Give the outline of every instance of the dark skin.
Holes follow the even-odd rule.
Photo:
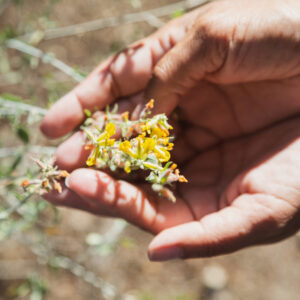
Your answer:
[[[149,246],[149,257],[153,260],[164,260],[178,258],[202,257],[229,253],[248,246],[278,241],[295,233],[300,228],[300,155],[300,117],[300,53],[300,1],[272,1],[268,0],[252,1],[229,1],[223,0],[204,6],[172,22],[153,35],[135,44],[102,64],[82,83],[52,107],[42,124],[43,133],[51,137],[62,136],[77,126],[84,119],[83,108],[102,108],[107,104],[118,100],[122,110],[131,109],[144,98],[154,98],[156,102],[155,112],[164,112],[169,114],[176,108],[177,116],[175,127],[177,139],[172,160],[179,163],[181,171],[190,181],[186,184],[182,183],[176,187],[177,204],[149,195],[142,187],[117,180],[102,172],[82,168],[88,153],[82,148],[83,134],[77,133],[59,147],[56,155],[58,166],[73,171],[69,180],[70,189],[65,189],[61,195],[51,194],[46,197],[54,203],[74,207],[105,216],[121,217],[157,235]]]

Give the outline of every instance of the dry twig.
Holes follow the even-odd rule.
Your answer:
[[[90,284],[101,291],[103,298],[107,300],[118,299],[122,299],[118,293],[118,291],[115,286],[107,282],[102,278],[81,264],[69,257],[61,255],[56,254],[53,250],[47,247],[41,243],[37,243],[26,237],[18,236],[17,241],[29,247],[29,250],[38,257],[40,258],[39,262],[45,264],[55,266],[69,271],[76,276],[82,278],[86,282]]]
[[[35,145],[27,147],[26,148],[26,153],[43,155],[50,156],[51,156],[55,153],[56,147],[48,147],[44,146]],[[14,157],[24,149],[24,146],[19,146],[21,147],[4,147],[0,148],[0,159],[6,158],[9,157]]]
[[[47,53],[45,53],[39,49],[30,45],[29,45],[22,41],[17,39],[9,39],[5,44],[7,48],[9,48],[17,50],[24,53],[35,57],[41,59],[42,62],[45,63],[49,64],[56,68],[67,75],[73,78],[75,81],[80,82],[84,79],[84,77],[72,68],[60,60],[56,58],[53,54]]]
[[[0,96],[0,116],[3,115],[14,115],[19,112],[34,114],[40,116],[44,116],[47,112],[47,110],[37,106],[32,105],[14,101],[9,100],[4,98]]]
[[[93,31],[99,30],[104,28],[115,27],[120,25],[136,23],[141,22],[148,22],[152,26],[157,27],[161,27],[163,24],[163,22],[157,18],[168,16],[176,11],[181,10],[190,10],[205,4],[213,0],[185,0],[157,8],[145,11],[135,13],[131,13],[120,16],[104,18],[58,28],[50,29],[40,32],[41,36],[41,40],[48,40],[67,37]],[[32,32],[34,33],[29,33],[22,36],[19,38],[28,41],[30,41],[36,32]]]

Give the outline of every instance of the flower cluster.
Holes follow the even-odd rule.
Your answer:
[[[31,193],[36,193],[43,194],[54,190],[61,194],[62,188],[60,181],[68,177],[69,173],[64,170],[59,170],[57,166],[54,166],[54,159],[50,159],[49,161],[43,161],[33,158],[31,159],[36,163],[39,168],[39,178],[29,179],[25,179],[21,184],[23,188]]]
[[[152,189],[175,203],[176,199],[169,187],[175,182],[187,182],[186,178],[180,174],[176,164],[170,161],[171,157],[170,152],[173,148],[173,137],[170,136],[170,132],[173,128],[168,122],[168,118],[164,113],[149,117],[155,101],[151,100],[147,104],[141,113],[138,120],[130,120],[128,111],[122,114],[117,113],[117,106],[111,111],[107,108],[105,113],[98,111],[92,115],[89,111],[86,111],[87,118],[82,128],[86,132],[87,138],[84,147],[91,151],[86,163],[88,167],[93,167],[97,169],[103,169],[108,168],[114,172],[122,168],[128,174],[134,171],[141,170],[148,172],[146,180],[152,184]],[[22,185],[25,190],[34,193],[43,193],[55,190],[60,193],[62,191],[61,180],[69,176],[68,172],[60,170],[54,165],[54,160],[44,161],[33,159],[40,168],[39,178],[23,181]]]
[[[186,178],[182,175],[180,175],[176,165],[170,161],[171,156],[170,152],[173,148],[172,138],[170,134],[172,127],[168,122],[168,118],[164,113],[149,117],[155,101],[150,100],[142,112],[138,120],[130,120],[128,111],[122,114],[117,114],[117,106],[110,112],[107,108],[106,113],[98,112],[92,116],[89,111],[85,112],[90,116],[86,121],[82,128],[87,134],[86,148],[92,151],[86,163],[89,167],[93,166],[98,169],[109,168],[113,171],[121,168],[127,173],[138,170],[144,170],[151,172],[145,179],[152,184],[152,189],[171,200],[175,202],[175,197],[171,191],[166,187],[176,181],[183,182],[187,182]]]

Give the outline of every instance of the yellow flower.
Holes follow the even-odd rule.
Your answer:
[[[154,106],[154,99],[151,99],[146,105],[146,109],[151,110]]]
[[[149,152],[153,151],[154,147],[155,149],[156,141],[152,138],[145,138],[143,142],[141,144],[142,151],[142,155],[148,154]]]
[[[137,159],[144,160],[146,160],[149,153],[154,150],[156,143],[156,142],[154,139],[150,138],[144,138],[138,137],[137,140],[138,144],[137,145]]]
[[[143,165],[147,168],[153,170],[162,170],[164,169],[160,166],[159,165],[148,162],[143,162]]]
[[[105,130],[97,139],[97,145],[100,146],[113,146],[115,142],[115,139],[110,139],[110,137],[114,135],[116,131],[115,126],[113,123],[108,123],[105,128]]]
[[[96,164],[98,156],[99,156],[100,151],[100,147],[98,146],[97,146],[90,155],[87,160],[86,163],[88,166],[92,166]]]
[[[129,118],[129,112],[127,111],[125,112],[121,115],[121,116],[124,121],[127,122]]]
[[[174,145],[173,143],[169,143],[167,146],[167,150],[171,151],[173,149]]]
[[[125,164],[124,170],[126,173],[130,173],[131,171],[130,164],[131,163],[127,161]]]
[[[179,179],[178,181],[183,183],[187,183],[188,181],[182,174],[181,176],[180,174]]]
[[[106,126],[105,131],[108,133],[109,137],[110,137],[115,134],[116,131],[115,126],[113,123],[108,123]]]
[[[160,162],[165,162],[169,161],[171,157],[170,153],[165,147],[156,145],[154,149],[155,156],[157,157]]]
[[[136,159],[143,160],[147,159],[148,154],[152,152],[154,149],[156,145],[156,141],[154,139],[150,138],[145,138],[144,136],[140,136],[135,139],[131,140],[137,145],[133,146],[132,142],[126,141],[120,143],[119,148],[123,153],[129,154],[132,158]]]
[[[177,164],[173,163],[170,168],[171,170],[175,170],[177,168]]]
[[[119,148],[123,153],[128,154],[132,157],[135,158],[136,158],[136,154],[137,153],[133,152],[131,143],[129,141],[125,141],[120,143]]]
[[[151,130],[150,136],[152,137],[156,136],[156,138],[164,138],[169,136],[169,131],[167,129],[163,129],[159,127],[153,127]]]

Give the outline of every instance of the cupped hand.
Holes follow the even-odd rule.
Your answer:
[[[136,186],[120,180],[116,180],[103,172],[86,169],[77,169],[83,166],[88,153],[82,148],[83,133],[76,133],[59,147],[56,155],[58,166],[73,171],[69,179],[70,189],[65,189],[61,195],[50,194],[46,197],[54,203],[78,208],[106,216],[121,217],[157,235],[149,246],[149,255],[152,260],[164,260],[179,257],[183,258],[208,256],[229,253],[247,246],[278,241],[296,232],[300,226],[299,216],[300,212],[300,161],[298,154],[300,147],[300,96],[300,61],[298,53],[300,46],[300,4],[296,1],[239,1],[216,1],[173,21],[153,35],[129,47],[100,65],[87,79],[53,106],[41,125],[44,133],[51,137],[61,136],[73,129],[84,119],[83,109],[101,109],[108,104],[118,100],[122,110],[131,109],[144,98],[153,97],[156,101],[156,111],[169,113],[177,107],[176,120],[177,136],[173,158],[190,182],[176,186],[177,204],[153,196],[141,186]]]

